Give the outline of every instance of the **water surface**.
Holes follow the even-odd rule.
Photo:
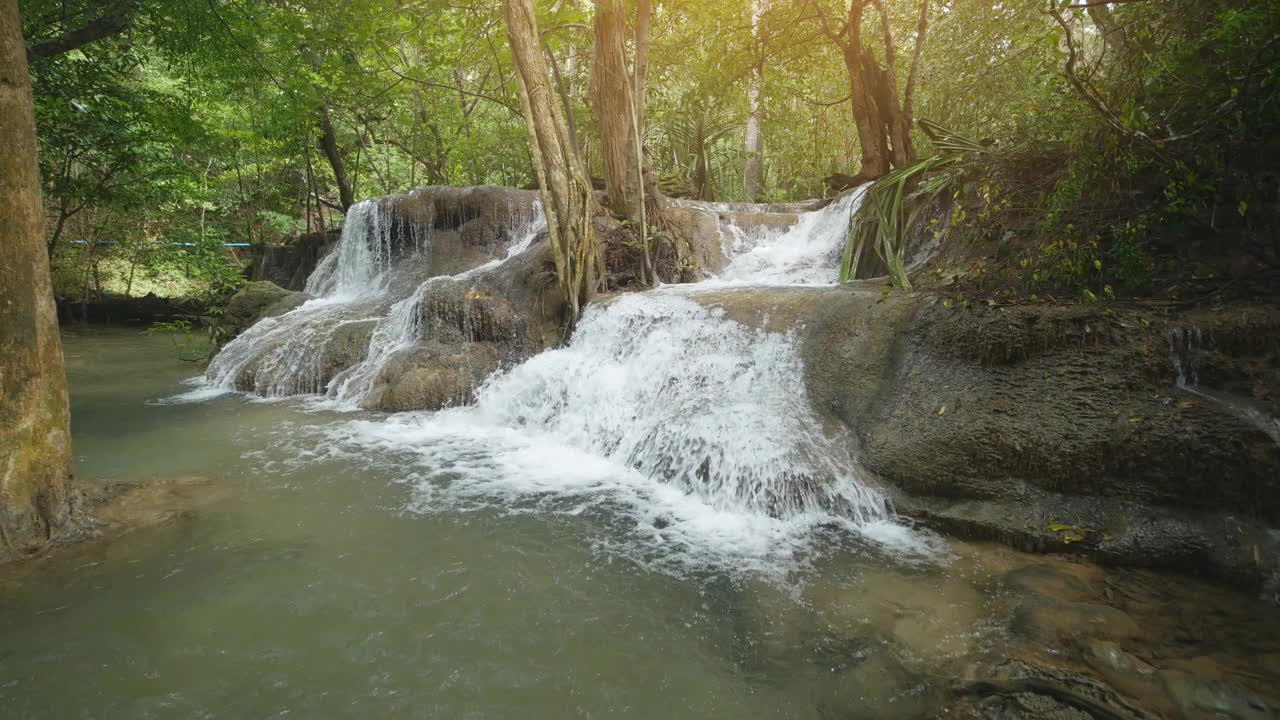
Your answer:
[[[297,400],[262,402],[231,394],[201,403],[157,403],[189,388],[181,383],[200,369],[182,361],[168,339],[126,330],[89,330],[65,335],[79,478],[85,481],[140,480],[182,488],[173,516],[105,541],[61,549],[43,560],[5,568],[0,577],[0,703],[5,718],[366,718],[933,718],[955,700],[949,691],[968,670],[1021,652],[1062,663],[1091,647],[1057,611],[1032,615],[1031,636],[1016,638],[1027,584],[1006,579],[1019,568],[1036,566],[1044,603],[1064,603],[1060,589],[1085,576],[1099,596],[1117,597],[1146,632],[1122,643],[1175,678],[1193,703],[1202,670],[1250,702],[1280,677],[1276,616],[1248,598],[1183,581],[1135,583],[1085,566],[941,540],[890,524],[869,535],[838,526],[816,526],[779,554],[744,547],[739,558],[709,536],[669,535],[663,521],[585,490],[485,495],[486,485],[448,492],[465,474],[426,467],[434,455],[341,441],[352,427],[385,425],[385,417],[314,409]],[[1175,691],[1155,689],[1157,708]]]
[[[158,526],[140,528],[110,542],[64,550],[31,573],[17,573],[4,583],[0,691],[6,717],[525,717],[813,717],[822,704],[854,701],[826,682],[847,653],[867,655],[870,640],[827,634],[803,601],[809,577],[825,566],[853,587],[860,572],[884,572],[886,565],[862,540],[838,533],[813,545],[810,568],[763,579],[715,565],[650,568],[640,561],[633,519],[605,508],[508,511],[497,503],[449,512],[412,511],[416,487],[386,464],[296,442],[310,428],[351,421],[352,416],[304,409],[294,402],[252,402],[234,395],[199,404],[159,404],[154,401],[174,395],[197,369],[179,360],[168,340],[127,330],[93,330],[65,336],[79,477],[89,481],[186,479],[209,493],[196,509]],[[920,688],[888,676],[871,684],[880,702]],[[934,574],[936,566],[904,565],[904,578]]]

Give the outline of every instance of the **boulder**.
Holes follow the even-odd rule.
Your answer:
[[[300,292],[287,290],[270,281],[247,282],[228,302],[219,323],[219,334],[220,342],[224,343],[231,340],[253,324],[264,318],[280,315],[302,304],[306,297]]]
[[[698,293],[695,299],[720,308],[734,320],[773,331],[794,333],[800,345],[811,403],[834,424],[851,429],[862,476],[889,492],[898,511],[950,535],[1001,542],[1028,551],[1079,553],[1107,562],[1205,572],[1257,590],[1280,568],[1280,537],[1267,529],[1280,522],[1280,446],[1248,410],[1178,389],[1167,329],[1181,322],[1215,327],[1212,341],[1206,332],[1200,367],[1219,386],[1240,394],[1251,385],[1262,398],[1273,398],[1269,367],[1280,337],[1280,315],[1262,308],[1223,308],[1211,318],[1171,318],[1134,307],[1123,322],[1087,306],[962,307],[926,292],[905,293],[862,282],[835,288],[766,288]],[[1260,412],[1277,414],[1274,399]]]

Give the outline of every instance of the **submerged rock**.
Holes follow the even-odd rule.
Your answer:
[[[1067,601],[1043,596],[1027,595],[1014,615],[1014,631],[1045,643],[1054,643],[1066,640],[1088,639],[1124,640],[1139,635],[1138,625],[1122,611],[1107,605]]]

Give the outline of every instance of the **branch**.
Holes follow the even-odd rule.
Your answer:
[[[1126,137],[1151,143],[1151,138],[1140,131],[1128,127],[1115,112],[1108,106],[1104,100],[1088,87],[1079,77],[1077,71],[1078,53],[1070,24],[1063,16],[1057,6],[1057,0],[1049,0],[1047,13],[1052,17],[1063,31],[1067,52],[1063,72],[1067,80],[1082,98],[1103,118],[1110,127]]]
[[[889,17],[882,0],[872,0],[880,17],[885,56],[885,68],[891,84],[896,82],[897,75],[895,46],[891,29]]]
[[[851,99],[851,95],[847,95],[837,100],[828,102],[813,100],[802,95],[797,96],[800,100],[808,104],[824,107],[829,107],[842,104],[849,101]]]
[[[520,116],[519,110],[501,99],[485,94],[469,91],[459,87],[419,79],[402,73],[397,70],[379,54],[379,57],[388,71],[400,78],[423,86],[444,89],[459,93],[468,96],[489,101],[501,106]]]
[[[138,0],[120,0],[100,15],[88,21],[85,25],[52,38],[35,41],[27,47],[28,63],[61,55],[101,39],[121,33],[128,28],[139,5]]]
[[[565,29],[577,29],[589,32],[593,31],[592,27],[583,23],[570,22],[552,26],[542,29],[539,36],[545,36],[553,32]]]
[[[914,51],[904,92],[903,109],[904,115],[910,120],[913,116],[913,99],[923,48],[927,37],[929,0],[921,0]]]
[[[843,39],[849,27],[847,22],[837,31],[833,31],[829,26],[826,12],[813,0],[811,3],[821,24],[823,33],[836,44],[843,49],[848,49],[847,41]],[[855,4],[859,0],[854,0]]]
[[[1141,2],[1146,0],[1088,0],[1090,1],[1074,4],[1064,5],[1062,9],[1085,9],[1093,7],[1104,6],[1115,4],[1123,4],[1135,2]]]

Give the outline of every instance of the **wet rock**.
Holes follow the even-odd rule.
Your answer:
[[[370,337],[376,325],[376,320],[364,320],[343,323],[334,330],[322,349],[322,359],[320,367],[321,379],[325,384],[341,371],[359,363],[366,354]]]
[[[932,717],[939,699],[936,691],[925,683],[923,678],[913,673],[890,654],[882,650],[870,653],[844,671],[830,676],[823,684],[823,698],[819,704],[819,718],[857,718],[861,720],[893,720]]]
[[[1015,693],[1008,695],[999,695],[987,697],[960,706],[953,711],[952,717],[979,720],[1095,720],[1096,716],[1046,696],[1033,693]]]
[[[906,664],[913,668],[936,667],[967,656],[973,649],[983,611],[983,603],[976,590],[964,581],[947,577],[915,577],[889,572],[873,572],[867,571],[844,585],[834,582],[820,585],[810,590],[810,601],[820,619],[831,632],[843,637],[865,637],[882,634],[897,650]]]
[[[469,246],[486,248],[492,250],[500,243],[500,232],[498,227],[486,218],[475,218],[461,226],[459,230],[460,239],[463,244]]]
[[[305,299],[302,293],[284,289],[269,281],[248,282],[229,300],[219,324],[220,342],[227,342],[261,319],[282,314],[302,304]]]
[[[1172,709],[1163,692],[1154,667],[1145,661],[1127,652],[1117,643],[1096,639],[1090,641],[1084,655],[1085,663],[1111,686],[1128,696],[1137,700],[1144,706],[1168,714]]]
[[[391,411],[426,410],[471,403],[476,388],[498,367],[497,347],[489,343],[472,343],[460,353],[455,347],[438,344],[430,344],[413,350],[389,362],[383,371],[384,381],[373,389],[372,397],[365,403],[368,408]]]
[[[690,255],[697,267],[696,276],[688,279],[695,281],[703,279],[708,274],[717,274],[723,270],[728,261],[723,248],[717,216],[712,212],[686,207],[670,207],[666,212],[666,220],[672,224],[675,229],[675,234],[689,244]]]
[[[1155,669],[1148,663],[1125,652],[1120,646],[1113,642],[1095,639],[1089,642],[1089,650],[1090,664],[1099,667],[1111,672],[1149,676],[1153,675]]]
[[[1073,671],[1030,664],[1019,660],[1007,660],[991,668],[974,667],[969,670],[966,678],[954,689],[960,700],[953,712],[953,717],[972,718],[1004,718],[1010,720],[1029,720],[1033,718],[1058,718],[1062,720],[1134,720],[1153,716],[1126,699],[1111,688],[1097,680]]]
[[[1066,601],[1032,594],[1025,596],[1014,614],[1013,628],[1016,633],[1043,643],[1054,643],[1066,640],[1091,639],[1124,640],[1138,636],[1140,631],[1135,621],[1122,611],[1109,606],[1090,603]]]
[[[514,240],[509,234],[512,227],[518,227],[533,214],[538,193],[493,186],[455,187],[434,186],[416,189],[412,193],[391,198],[401,219],[413,228],[416,241],[431,246],[427,261],[426,276],[442,276],[455,274],[477,266],[500,255],[504,245]]]
[[[1058,563],[1054,564],[1038,563],[1016,569],[1003,576],[1002,583],[1010,590],[1021,593],[1034,593],[1062,600],[1075,601],[1092,601],[1100,598],[1104,587],[1105,578],[1100,568],[1082,563]]]
[[[1232,720],[1269,720],[1275,717],[1277,710],[1259,695],[1245,689],[1219,680],[1203,681],[1188,673],[1174,670],[1162,670],[1157,673],[1166,691],[1186,718],[1228,718]]]
[[[1166,339],[1156,316],[1144,324],[1108,322],[1088,307],[962,308],[926,294],[868,292],[869,283],[830,289],[785,288],[699,294],[699,301],[722,308],[734,320],[776,331],[794,331],[801,342],[809,394],[815,406],[855,432],[862,468],[895,491],[898,509],[937,530],[971,539],[992,540],[1034,552],[1082,553],[1107,562],[1214,573],[1235,583],[1258,588],[1274,573],[1280,553],[1266,537],[1266,528],[1280,520],[1280,448],[1268,435],[1218,404],[1176,398]],[[1067,533],[1048,529],[1063,524],[1086,531]]]

